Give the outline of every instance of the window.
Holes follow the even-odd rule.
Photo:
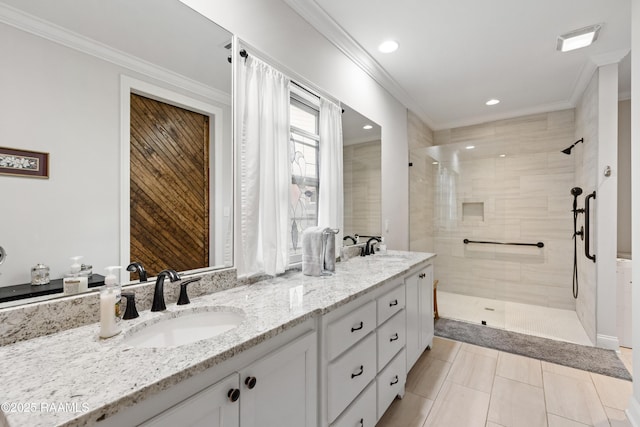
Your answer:
[[[302,258],[302,233],[306,228],[317,225],[318,207],[317,203],[319,184],[318,164],[319,142],[319,112],[318,99],[311,98],[296,87],[292,87],[290,105],[290,155],[291,177],[289,213],[290,220],[289,241],[290,263],[300,262]]]

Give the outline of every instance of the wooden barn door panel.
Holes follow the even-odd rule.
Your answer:
[[[141,262],[152,276],[167,267],[180,271],[206,267],[209,263],[209,117],[131,93],[130,160],[130,252],[131,260]]]

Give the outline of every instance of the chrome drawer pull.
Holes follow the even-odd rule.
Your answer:
[[[392,386],[398,383],[399,381],[399,379],[397,375],[393,378],[395,379],[389,384]]]
[[[354,328],[354,327],[351,328],[351,332],[353,332],[363,329],[363,322],[361,321],[359,325],[359,326]]]
[[[391,342],[395,341],[399,339],[398,333],[395,333],[394,336],[393,335],[390,339],[390,343]]]
[[[363,364],[362,366],[361,364],[359,370],[361,371],[355,374],[352,373],[351,376],[352,379],[363,374]]]

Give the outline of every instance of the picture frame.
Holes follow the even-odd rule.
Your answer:
[[[0,175],[3,175],[49,179],[49,153],[26,150],[4,147],[0,147]]]

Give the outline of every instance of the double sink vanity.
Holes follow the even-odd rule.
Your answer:
[[[396,396],[403,396],[406,375],[424,349],[431,345],[433,337],[433,254],[391,251],[386,255],[359,257],[337,264],[334,276],[310,277],[296,271],[252,284],[242,284],[195,298],[186,307],[168,303],[166,312],[142,311],[139,318],[123,322],[123,332],[104,341],[98,338],[99,325],[94,323],[6,345],[0,347],[0,378],[3,402],[0,426],[113,426],[130,425],[167,426],[184,425],[231,426],[310,426],[373,427]]]

